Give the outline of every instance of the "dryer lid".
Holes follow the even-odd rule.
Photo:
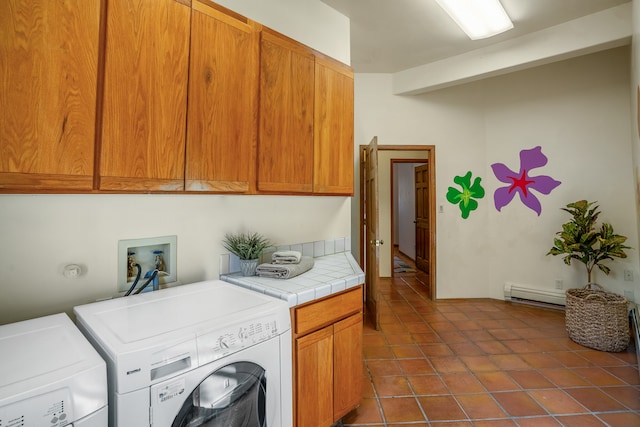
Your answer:
[[[103,403],[97,407],[106,405],[106,366],[103,360],[71,321],[65,313],[58,314],[0,326],[0,406],[22,399],[36,393],[40,394],[61,388],[69,388],[71,393],[85,393],[86,390],[75,390],[75,386],[83,382],[92,383],[103,388]]]

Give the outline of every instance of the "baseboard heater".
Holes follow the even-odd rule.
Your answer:
[[[504,287],[504,296],[506,301],[548,307],[552,308],[563,309],[566,304],[566,298],[565,291],[561,290],[547,289],[537,288],[525,286],[507,282]]]

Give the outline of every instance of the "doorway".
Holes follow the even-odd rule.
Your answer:
[[[390,211],[389,204],[392,196],[374,198],[376,206],[367,206],[366,196],[367,192],[372,193],[365,187],[365,182],[369,182],[366,178],[366,171],[369,166],[368,159],[377,159],[376,171],[380,185],[390,185],[392,178],[392,162],[419,162],[428,164],[425,174],[427,187],[426,198],[424,207],[427,213],[427,237],[426,269],[428,269],[427,281],[432,299],[436,299],[437,291],[435,287],[436,280],[435,219],[435,146],[429,145],[422,146],[408,145],[377,145],[375,156],[370,154],[371,146],[360,146],[361,163],[360,174],[360,263],[365,271],[376,272],[375,278],[384,277],[392,277],[393,271],[393,238],[391,234],[393,226],[390,214],[384,215],[379,215],[380,207],[384,204],[384,208]],[[371,207],[375,213],[369,219],[375,218],[381,237],[374,240],[380,244],[372,246],[369,242],[366,213]],[[378,283],[371,283],[375,279],[369,279],[369,283],[364,285],[376,289]],[[373,247],[377,256],[368,257]],[[367,266],[367,259],[377,265]],[[384,176],[385,167],[388,175]],[[390,243],[385,245],[384,240]]]
[[[402,262],[397,258],[397,253],[410,260],[420,270],[427,275],[429,271],[428,256],[429,243],[428,238],[428,221],[429,217],[428,206],[429,183],[428,174],[429,167],[427,158],[391,158],[391,190],[390,194],[391,218],[391,240],[393,244],[393,267],[391,271],[391,277],[395,277],[398,270],[403,270]],[[404,155],[400,151],[398,155]]]

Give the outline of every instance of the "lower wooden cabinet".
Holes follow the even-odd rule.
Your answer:
[[[294,425],[298,427],[328,427],[359,405],[362,394],[362,337],[363,325],[362,302],[362,285],[344,292],[292,309],[294,332],[293,358],[294,384]]]
[[[338,420],[360,404],[362,396],[363,364],[362,346],[363,318],[362,311],[333,325],[333,344],[334,348],[333,359],[334,370],[333,375],[334,384],[333,407],[333,414],[334,420]]]
[[[297,426],[311,426],[325,427],[333,424],[333,352],[333,326],[329,326],[318,331],[297,339],[295,349],[297,355],[296,359],[295,380],[296,378],[295,399],[296,403],[295,418]]]

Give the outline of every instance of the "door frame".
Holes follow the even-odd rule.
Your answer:
[[[428,283],[432,300],[437,300],[436,277],[436,222],[435,218],[436,210],[436,203],[435,199],[436,181],[435,173],[436,167],[436,160],[435,145],[378,145],[378,151],[427,151],[427,159],[420,159],[419,162],[424,162],[430,164],[429,173],[430,186],[434,191],[430,191],[428,203],[430,236],[429,255],[429,266]],[[359,198],[360,210],[359,214],[360,242],[359,248],[360,258],[360,265],[364,266],[364,246],[366,239],[364,221],[364,204],[363,183],[364,175],[363,166],[360,169],[360,189]],[[359,145],[359,154],[367,147],[366,145]],[[391,266],[393,266],[393,250],[391,256]],[[393,223],[391,223],[391,233],[393,238]],[[393,221],[393,209],[390,216]],[[390,193],[393,195],[393,185]],[[390,275],[393,277],[393,267]],[[391,170],[391,180],[393,173]],[[391,162],[395,161],[392,157]]]

